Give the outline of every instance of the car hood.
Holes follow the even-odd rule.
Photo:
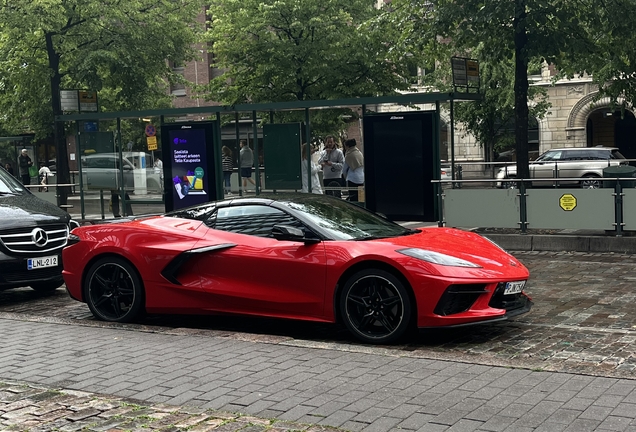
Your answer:
[[[59,222],[68,223],[70,217],[68,213],[54,205],[39,198],[31,194],[26,194],[22,195],[0,195],[0,228],[7,229],[29,225],[35,225],[41,223]]]
[[[525,266],[515,258],[489,240],[475,233],[458,229],[430,227],[421,229],[421,233],[389,239],[391,244],[400,248],[417,248],[453,256],[479,265],[481,269],[464,268],[460,271],[471,273],[475,276],[486,275],[482,272],[495,272],[492,274],[518,274],[527,273]]]

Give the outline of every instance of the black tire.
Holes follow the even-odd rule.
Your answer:
[[[502,188],[507,189],[518,189],[518,183],[519,182],[502,180]],[[514,179],[516,177],[510,177],[510,179]]]
[[[403,336],[410,325],[412,310],[411,301],[406,288],[394,275],[385,271],[376,269],[366,269],[358,272],[351,276],[344,286],[339,301],[340,313],[346,327],[355,337],[365,343],[378,344],[386,344],[394,342]]]
[[[111,322],[130,322],[140,315],[144,304],[144,292],[141,280],[135,268],[128,262],[121,258],[110,256],[99,260],[92,265],[86,276],[84,286],[84,298],[94,316],[98,319]]]
[[[54,280],[56,281],[41,282],[37,283],[33,283],[29,286],[34,290],[41,293],[47,293],[55,291],[56,289],[60,287],[64,284],[64,280]]]
[[[584,176],[584,180],[582,180],[580,184],[581,188],[586,189],[598,189],[602,187],[602,179],[598,177],[591,175],[586,175],[588,176]]]

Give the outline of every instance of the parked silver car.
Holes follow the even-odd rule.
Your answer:
[[[533,180],[532,184],[536,186],[550,186],[555,184],[557,180],[546,180],[540,181],[536,179],[568,178],[572,180],[558,180],[558,185],[580,185],[580,187],[593,189],[602,187],[603,169],[609,166],[624,165],[628,164],[623,155],[614,147],[596,146],[598,147],[568,148],[550,149],[529,164],[530,176]],[[499,188],[516,188],[518,183],[504,180],[517,178],[516,165],[508,165],[499,169],[495,178],[502,180],[496,183]]]
[[[162,190],[162,184],[160,178],[160,174],[156,173],[152,167],[137,167],[125,154],[121,159],[122,173],[120,176],[120,159],[118,153],[97,153],[81,157],[82,168],[82,175],[84,188],[94,190],[98,189],[107,190],[114,190],[119,188],[120,180],[123,176],[123,185],[125,190],[132,191],[136,190],[135,176],[145,176],[145,183],[144,190],[155,192]]]

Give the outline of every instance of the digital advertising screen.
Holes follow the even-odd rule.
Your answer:
[[[166,179],[171,189],[166,193],[171,193],[173,209],[183,208],[210,201],[214,194],[210,187],[214,180],[210,184],[210,177],[208,159],[207,150],[206,129],[193,126],[177,129],[168,130],[169,155],[171,167],[171,180]]]

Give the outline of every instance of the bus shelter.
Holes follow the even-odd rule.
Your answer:
[[[79,181],[81,217],[85,219],[87,194],[98,194],[103,210],[106,197],[121,203],[122,213],[126,215],[129,202],[161,204],[166,211],[224,198],[224,188],[221,158],[223,146],[234,149],[234,167],[240,167],[238,142],[244,139],[253,150],[255,193],[301,191],[301,163],[311,164],[312,145],[304,146],[306,154],[301,156],[302,143],[314,143],[311,125],[311,117],[317,110],[334,109],[357,110],[361,136],[358,144],[364,155],[365,184],[362,191],[363,203],[368,209],[381,213],[393,220],[436,221],[439,213],[440,184],[431,180],[440,180],[441,104],[451,103],[451,130],[453,125],[452,106],[455,101],[481,100],[482,95],[475,93],[451,92],[447,93],[412,93],[378,97],[250,104],[82,114],[67,114],[56,117],[56,121],[75,124],[74,149],[58,148],[58,155],[76,163]],[[130,133],[145,134],[144,151],[132,147],[123,136]],[[276,122],[276,113],[296,112],[299,122]],[[156,173],[155,151],[161,151],[162,172]],[[311,169],[307,169],[307,183],[311,191]],[[150,172],[160,175],[160,187],[156,183]]]

